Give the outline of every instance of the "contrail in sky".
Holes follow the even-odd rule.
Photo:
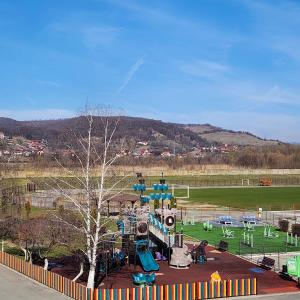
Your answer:
[[[117,94],[120,94],[129,83],[133,77],[134,75],[140,68],[144,63],[144,59],[145,55],[144,55],[138,59],[131,67],[128,73],[127,74],[125,79],[123,83],[120,87],[117,92]]]

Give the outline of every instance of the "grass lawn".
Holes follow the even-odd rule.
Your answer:
[[[256,188],[213,188],[191,189],[189,201],[196,203],[204,203],[222,206],[229,206],[235,208],[256,209],[258,206],[268,210],[296,209],[300,209],[300,187],[258,187]],[[176,191],[174,195],[179,195],[180,191]]]
[[[266,252],[267,253],[291,251],[300,251],[300,239],[298,243],[299,247],[289,246],[286,247],[286,233],[279,231],[272,227],[271,231],[278,234],[280,236],[276,238],[264,238],[264,226],[257,227],[250,233],[253,233],[254,244],[253,248],[240,244],[243,242],[243,236],[244,228],[230,228],[234,233],[235,238],[223,238],[222,227],[213,227],[212,231],[204,231],[202,223],[197,223],[194,225],[183,225],[183,230],[185,235],[192,237],[199,240],[207,240],[209,244],[214,246],[218,244],[221,239],[229,243],[229,247],[228,251],[234,254],[262,253]],[[181,225],[178,224],[179,229]]]

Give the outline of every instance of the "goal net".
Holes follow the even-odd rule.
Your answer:
[[[187,185],[172,184],[172,186],[171,187],[173,196],[178,199],[188,199],[190,196],[190,187]]]
[[[250,184],[250,180],[248,179],[242,179],[242,186],[249,186]]]

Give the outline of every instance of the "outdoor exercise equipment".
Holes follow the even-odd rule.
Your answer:
[[[213,226],[209,221],[209,220],[203,223],[203,229],[206,231],[211,231],[213,227]]]
[[[246,222],[243,223],[244,229],[246,231],[254,231],[255,229],[253,224]]]
[[[271,227],[272,226],[264,226],[264,238],[278,238],[279,236],[279,234],[275,232],[272,232]]]
[[[243,244],[244,244],[252,248],[254,247],[253,234],[248,233],[250,232],[246,233],[244,230],[243,235]]]
[[[231,230],[225,226],[222,225],[222,230],[224,239],[225,238],[234,238],[234,231]]]
[[[293,235],[292,233],[288,233],[287,231],[286,240],[286,244],[297,247],[298,245],[298,238],[297,234]]]

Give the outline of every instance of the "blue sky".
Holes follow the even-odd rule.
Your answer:
[[[153,1],[105,0],[53,0],[49,1],[31,0],[1,0],[0,5],[0,105],[0,115],[20,119],[41,119],[74,116],[87,101],[91,104],[108,104],[123,109],[129,115],[153,118],[166,121],[188,123],[209,123],[230,129],[250,131],[265,138],[277,138],[285,141],[300,142],[300,2],[284,0],[188,0]]]

